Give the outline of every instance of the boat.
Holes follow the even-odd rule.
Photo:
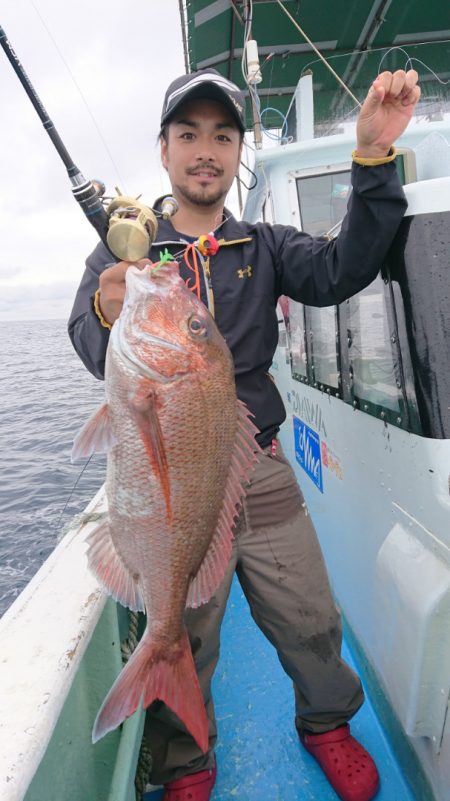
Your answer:
[[[278,307],[279,341],[271,371],[285,402],[287,418],[279,437],[295,472],[320,539],[345,631],[344,655],[362,677],[368,699],[351,727],[375,757],[381,773],[380,801],[448,801],[450,797],[450,404],[450,272],[450,193],[449,32],[445,5],[414,0],[373,0],[347,3],[215,0],[180,2],[187,70],[211,66],[243,87],[241,65],[244,43],[257,41],[250,93],[248,126],[255,132],[254,187],[247,195],[244,218],[291,224],[318,235],[333,236],[339,228],[351,187],[349,177],[356,105],[304,37],[310,39],[358,100],[379,70],[421,64],[424,98],[413,121],[399,141],[397,164],[409,203],[404,220],[379,276],[370,286],[338,307],[314,308],[283,300]],[[150,756],[141,747],[144,713],[140,711],[92,747],[91,726],[102,700],[142,631],[142,620],[105,597],[86,567],[86,537],[105,512],[105,496],[101,490],[0,622],[1,643],[0,788],[4,801],[130,801],[136,797],[157,801],[162,791],[146,784]],[[331,801],[337,797],[310,756],[301,751],[293,725],[292,689],[274,654],[250,620],[240,588],[235,585],[228,606],[215,685],[220,737],[217,752],[219,774],[212,801],[276,799]],[[266,130],[276,137],[271,147],[261,147]],[[246,647],[246,671],[239,656]]]

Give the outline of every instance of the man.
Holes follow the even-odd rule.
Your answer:
[[[210,684],[219,653],[219,632],[232,577],[235,569],[257,623],[276,648],[284,669],[294,683],[297,727],[301,744],[313,754],[343,801],[367,801],[378,791],[378,773],[370,756],[351,735],[348,722],[364,701],[360,681],[340,657],[341,623],[332,598],[318,542],[293,473],[279,449],[276,436],[285,415],[282,401],[268,373],[277,341],[276,301],[283,294],[310,305],[323,306],[339,303],[368,285],[375,277],[403,216],[406,202],[396,174],[392,145],[408,124],[420,94],[415,71],[380,74],[372,85],[359,115],[349,210],[336,241],[310,237],[291,227],[237,222],[224,207],[225,198],[238,171],[244,132],[244,99],[239,88],[210,69],[177,78],[167,89],[161,121],[161,157],[180,208],[170,221],[160,221],[157,240],[148,256],[156,262],[163,246],[177,256],[204,234],[212,234],[219,242],[218,252],[204,258],[196,281],[199,295],[209,306],[233,354],[238,395],[254,413],[263,454],[253,473],[236,532],[228,573],[211,602],[196,610],[187,610],[186,621],[209,719],[210,751],[204,755],[174,715],[158,701],[147,712],[146,734],[153,756],[152,782],[165,784],[164,801],[209,801],[216,774],[214,751],[216,730]],[[101,243],[89,258],[69,323],[70,336],[82,360],[95,376],[102,378],[109,330],[120,313],[124,297],[127,261],[111,265],[111,256]],[[193,275],[180,257],[180,274],[188,282]],[[350,757],[356,769],[349,778],[346,768]]]

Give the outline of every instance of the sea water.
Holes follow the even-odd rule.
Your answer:
[[[72,517],[82,511],[90,499],[103,483],[105,477],[106,461],[104,456],[94,455],[86,465],[85,461],[71,463],[70,455],[74,436],[89,416],[104,400],[104,385],[87,371],[72,347],[64,320],[0,322],[0,373],[1,377],[0,414],[0,616],[4,613],[55,547],[65,526]]]

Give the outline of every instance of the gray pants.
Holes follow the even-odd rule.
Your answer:
[[[227,573],[217,592],[205,606],[186,612],[186,621],[200,684],[204,695],[209,722],[210,753],[204,755],[179,721],[162,702],[154,702],[147,712],[145,733],[153,758],[152,783],[161,784],[212,766],[217,731],[211,692],[211,680],[219,657],[220,629],[235,570],[249,604],[253,619],[275,648],[282,666],[294,684],[297,729],[317,733],[333,729],[349,720],[363,703],[364,697],[359,678],[340,657],[342,635],[340,617],[333,600],[319,544],[295,477],[278,444],[277,456],[272,456],[270,448],[265,450],[253,473],[236,531],[233,551]]]

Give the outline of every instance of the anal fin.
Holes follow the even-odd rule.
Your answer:
[[[100,583],[113,598],[134,611],[146,611],[139,583],[135,580],[118,553],[111,537],[108,522],[103,522],[88,536],[87,540],[89,547],[87,553],[89,566]]]

